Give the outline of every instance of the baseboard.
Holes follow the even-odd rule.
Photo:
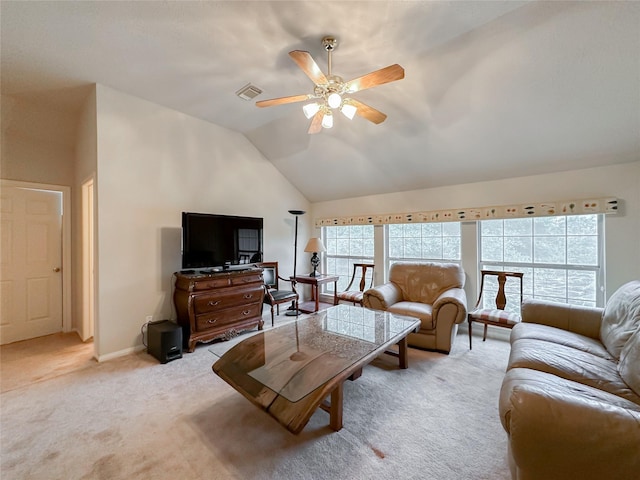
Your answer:
[[[96,358],[99,363],[117,358],[144,350],[147,348],[143,345],[137,345],[139,346],[132,347],[103,355],[96,355],[95,359]]]

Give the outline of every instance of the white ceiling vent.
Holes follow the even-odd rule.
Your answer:
[[[250,84],[249,83],[236,92],[236,95],[245,100],[251,100],[257,96],[262,93],[262,90],[257,87]]]

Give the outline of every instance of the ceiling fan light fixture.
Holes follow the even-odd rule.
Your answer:
[[[333,128],[333,110],[340,110],[347,118],[351,119],[357,115],[375,124],[380,124],[387,118],[385,114],[366,104],[353,98],[343,98],[355,93],[381,85],[403,79],[405,75],[404,69],[398,64],[390,65],[345,82],[343,78],[332,73],[332,54],[339,42],[333,37],[324,37],[322,43],[327,53],[327,61],[328,71],[326,76],[321,70],[309,52],[301,50],[294,50],[289,52],[289,56],[314,84],[313,93],[274,98],[256,102],[256,107],[266,107],[301,102],[309,103],[303,106],[303,114],[312,121],[306,133],[310,134],[317,134],[324,128]]]
[[[334,92],[330,94],[329,94],[327,98],[327,102],[330,108],[335,108],[333,109],[340,107],[342,100],[342,99],[339,93]]]
[[[319,110],[320,108],[318,104],[319,103],[314,102],[303,106],[303,112],[306,118],[309,119],[313,117]]]
[[[349,103],[344,103],[341,108],[340,110],[343,114],[346,117],[351,120],[352,120],[356,113],[357,109],[358,108]]]
[[[322,121],[322,127],[327,128],[332,128],[333,124],[333,116],[331,112],[327,111],[324,115]]]

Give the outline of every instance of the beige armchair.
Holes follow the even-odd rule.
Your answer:
[[[408,335],[408,342],[411,346],[448,353],[450,352],[459,324],[467,318],[466,295],[464,291],[465,276],[462,267],[453,263],[396,263],[391,266],[389,274],[389,282],[365,291],[363,303],[365,307],[419,318],[422,322],[419,331]]]

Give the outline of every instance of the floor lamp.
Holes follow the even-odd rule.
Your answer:
[[[298,229],[298,217],[306,213],[305,211],[299,210],[288,210],[289,213],[295,216],[295,225],[294,248],[294,254],[293,275],[294,280],[296,276],[297,256],[297,251]],[[298,316],[299,312],[294,301],[291,307],[286,313],[287,316]],[[295,285],[295,279],[294,282]]]

